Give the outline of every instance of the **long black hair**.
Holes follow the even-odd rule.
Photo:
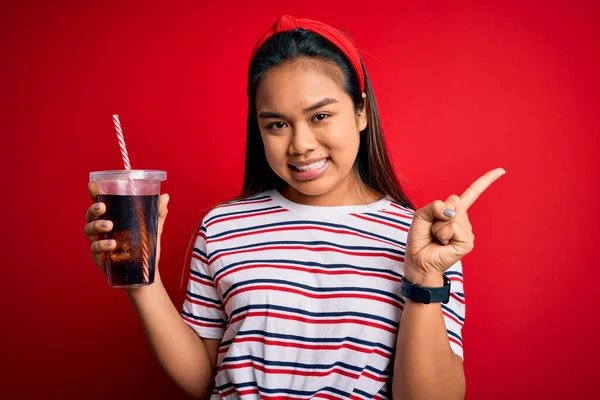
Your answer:
[[[249,197],[270,189],[280,189],[286,183],[274,173],[268,164],[260,133],[255,103],[257,89],[264,75],[271,69],[281,64],[304,58],[333,63],[341,70],[343,90],[350,96],[357,111],[365,106],[357,75],[349,60],[340,49],[319,34],[302,29],[296,29],[291,31],[281,32],[270,37],[257,51],[249,66],[247,91],[248,101],[247,133],[244,180],[240,198]],[[400,204],[415,210],[414,206],[402,189],[390,161],[384,138],[377,104],[369,77],[363,64],[365,79],[366,107],[368,122],[365,131],[361,132],[359,149],[355,163],[355,167],[361,180],[371,189],[380,194],[388,196]]]
[[[265,74],[274,67],[300,58],[304,58],[333,63],[342,71],[342,87],[351,98],[356,111],[362,109],[365,105],[357,75],[347,57],[332,43],[317,33],[301,29],[281,32],[270,37],[259,49],[251,61],[248,73],[248,82],[247,91],[249,103],[248,107],[246,151],[244,179],[241,193],[236,199],[251,197],[267,190],[282,188],[286,183],[274,173],[268,164],[259,128],[255,103],[257,88]],[[360,144],[354,167],[362,181],[371,189],[380,194],[388,196],[403,206],[416,209],[402,189],[398,181],[388,155],[375,96],[366,70],[363,65],[365,79],[366,107],[368,118],[367,126],[360,136]],[[201,221],[189,242],[187,254],[191,254],[191,248],[201,227]],[[184,273],[179,284],[184,285]],[[184,268],[188,266],[187,255]]]

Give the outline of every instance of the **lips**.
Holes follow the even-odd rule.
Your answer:
[[[311,170],[315,170],[321,168],[327,161],[327,159],[322,159],[313,162],[305,163],[298,163],[290,164],[290,167],[291,166],[299,171],[306,172]]]
[[[290,169],[295,179],[299,181],[308,181],[316,179],[323,175],[328,168],[330,163],[330,159],[326,158],[307,162],[289,164]]]

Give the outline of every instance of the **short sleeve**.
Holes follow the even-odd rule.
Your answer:
[[[447,304],[442,303],[442,309],[450,346],[457,355],[463,359],[462,329],[465,319],[465,299],[463,285],[463,279],[462,262],[459,260],[448,269],[445,274],[450,281],[451,289],[450,298]]]
[[[211,275],[209,271],[209,264],[206,247],[206,229],[203,224],[202,227],[196,238],[192,255],[187,287],[186,297],[183,306],[182,317],[187,324],[195,330],[200,337],[215,339],[222,339],[226,323],[226,314],[222,302]]]

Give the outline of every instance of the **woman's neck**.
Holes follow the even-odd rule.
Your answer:
[[[360,178],[357,173],[353,173],[347,179],[328,192],[317,195],[311,195],[303,193],[289,185],[287,185],[281,190],[281,194],[289,200],[296,203],[301,204],[315,206],[344,206],[363,205],[372,203],[381,199],[383,195],[368,187]]]

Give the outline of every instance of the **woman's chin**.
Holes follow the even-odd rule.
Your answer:
[[[291,179],[287,181],[289,187],[288,190],[292,189],[291,190],[297,194],[308,196],[322,196],[327,194],[333,190],[336,186],[336,183],[334,179],[328,179],[328,177],[322,177],[314,180],[302,181],[298,181]]]

